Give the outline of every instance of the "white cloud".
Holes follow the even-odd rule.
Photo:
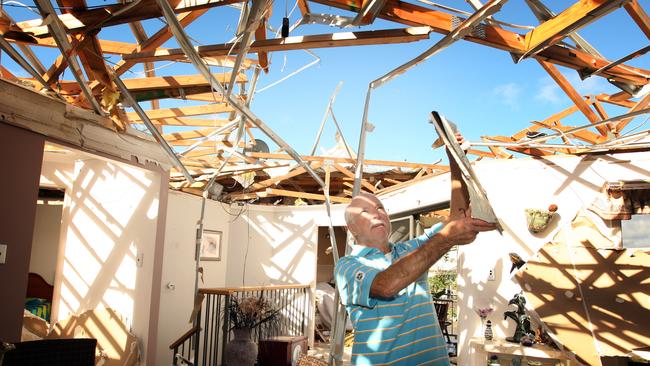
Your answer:
[[[495,97],[499,98],[501,102],[515,109],[518,105],[518,98],[521,93],[521,89],[516,83],[512,83],[502,84],[497,86],[493,89],[492,93]]]
[[[603,93],[608,91],[611,87],[607,81],[599,77],[593,77],[581,80],[578,74],[572,70],[563,74],[569,83],[579,94],[584,96]],[[553,104],[569,100],[565,93],[549,75],[538,80],[538,84],[539,88],[535,96],[536,100],[542,101]]]
[[[534,97],[536,101],[537,100],[553,104],[559,103],[562,99],[563,92],[555,82],[554,80],[549,77],[544,77],[538,81],[539,88],[537,92]]]

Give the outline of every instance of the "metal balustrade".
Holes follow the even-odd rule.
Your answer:
[[[172,365],[225,365],[225,355],[223,351],[230,340],[232,335],[231,329],[232,325],[228,311],[233,298],[242,299],[249,297],[264,297],[274,308],[279,310],[278,319],[271,322],[266,322],[252,329],[252,340],[256,342],[262,339],[277,336],[302,336],[307,335],[309,316],[313,313],[310,286],[306,285],[280,285],[276,286],[200,289],[199,293],[202,298],[200,309],[197,313],[193,328],[188,331],[170,346],[173,351]]]

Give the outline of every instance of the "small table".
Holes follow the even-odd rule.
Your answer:
[[[486,340],[482,338],[472,338],[469,345],[472,349],[472,364],[479,365],[486,365],[488,360],[491,355],[496,355],[498,356],[502,366],[510,366],[513,358],[521,358],[521,366],[526,366],[528,360],[540,361],[544,366],[551,365],[574,366],[579,365],[567,353],[542,344],[536,344],[532,346],[523,346],[519,344],[500,339],[490,340]]]

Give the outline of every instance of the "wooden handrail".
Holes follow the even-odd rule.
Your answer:
[[[170,345],[169,347],[170,349],[174,349],[178,347],[179,346],[193,335],[201,330],[202,329],[198,326],[194,326],[194,327],[190,329],[185,333],[177,340]]]
[[[310,285],[298,284],[290,284],[288,285],[282,285],[260,286],[229,287],[221,288],[203,288],[199,289],[199,293],[204,294],[231,295],[238,292],[255,291],[263,291],[274,290],[310,288]]]

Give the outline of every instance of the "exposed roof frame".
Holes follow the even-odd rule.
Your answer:
[[[560,13],[544,22],[529,32],[525,36],[525,52],[521,55],[520,60],[536,54],[549,47],[555,44],[568,35],[616,9],[629,0],[579,0],[571,6]]]
[[[398,0],[388,0],[378,17],[388,20],[412,26],[423,25],[431,26],[435,32],[447,34],[453,30],[452,18],[457,18],[450,14]],[[583,51],[569,48],[559,45],[552,45],[533,56],[550,62],[577,70],[593,71],[610,62],[595,57]],[[472,33],[466,36],[465,40],[504,50],[512,53],[521,54],[525,52],[524,35],[489,25],[480,25],[481,32]],[[601,75],[606,78],[639,86],[645,85],[650,77],[650,71],[627,66],[620,65],[609,70]],[[311,1],[346,10],[353,10],[359,7],[360,0],[313,0]]]
[[[84,95],[95,111],[100,115],[106,115],[93,95],[87,84],[80,67],[76,60],[65,32],[65,28],[61,23],[50,1],[48,0],[34,0],[45,21],[62,54],[66,59],[71,68],[71,72],[79,84]]]
[[[248,52],[252,53],[257,52],[285,51],[292,50],[349,46],[405,43],[428,39],[431,28],[427,26],[371,31],[345,32],[339,32],[330,34],[310,35],[252,41]],[[123,60],[132,63],[169,60],[179,60],[187,57],[181,48],[173,49],[155,50],[124,55]],[[226,43],[194,47],[201,57],[213,57],[227,55],[236,51],[233,47],[233,43]]]

